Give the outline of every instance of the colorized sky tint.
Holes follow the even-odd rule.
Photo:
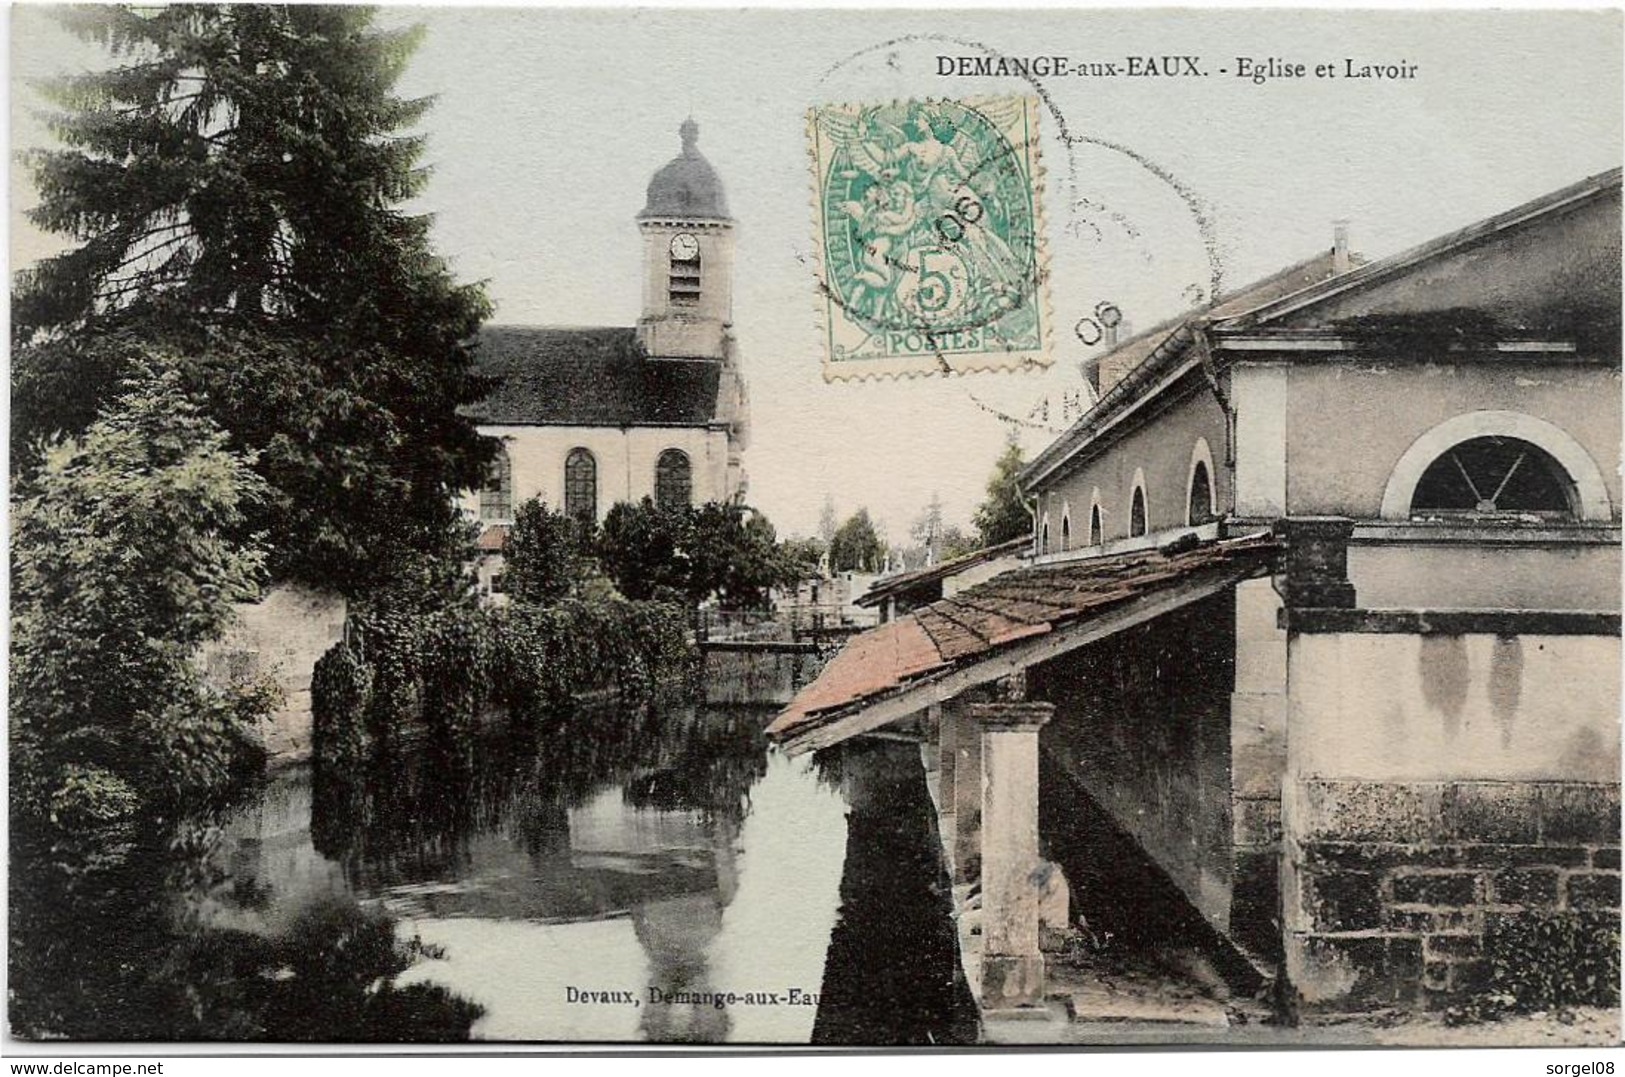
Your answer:
[[[1380,258],[1621,162],[1621,22],[1619,12],[1045,11],[841,11],[551,10],[457,8],[386,10],[385,22],[421,21],[429,32],[401,90],[439,98],[425,122],[434,178],[418,209],[435,214],[435,240],[462,278],[487,280],[501,323],[629,326],[640,312],[640,247],[634,221],[650,174],[679,151],[678,124],[691,113],[701,126],[699,146],[721,175],[740,231],[734,314],[751,391],[750,498],[786,532],[813,532],[827,492],[842,515],[866,504],[895,541],[937,492],[950,520],[967,523],[1013,417],[1029,456],[1055,436],[1084,387],[1078,363],[1094,352],[1071,329],[1104,300],[1118,305],[1138,329],[1174,315],[1214,285],[1240,285],[1330,246],[1333,219],[1349,219],[1354,249]],[[1056,362],[1048,372],[824,384],[820,372],[805,109],[823,102],[1038,92],[1045,94],[1042,143]],[[1181,54],[1201,56],[1206,78],[941,77],[939,58],[987,53],[1022,57],[1064,55],[1070,62]],[[84,68],[96,54],[62,37],[38,9],[13,8],[13,79]],[[1416,64],[1411,80],[1293,78],[1257,83],[1234,75],[1237,57],[1344,66],[1345,61]],[[52,247],[16,217],[32,194],[13,166],[13,264],[25,264]],[[22,91],[13,95],[13,149],[46,143]]]

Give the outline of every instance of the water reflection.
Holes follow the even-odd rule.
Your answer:
[[[955,930],[950,916],[951,892],[918,747],[905,743],[853,741],[817,757],[822,781],[840,790],[850,805],[839,922],[831,937],[813,1043],[823,1044],[910,1045],[976,1043],[979,1034],[975,1006],[960,971]]]
[[[375,759],[362,769],[289,773],[235,829],[229,853],[233,889],[274,888],[265,917],[338,891],[387,913],[440,956],[417,966],[402,980],[443,985],[485,1008],[473,1035],[500,1040],[806,1041],[814,1007],[767,1017],[715,1002],[716,995],[797,991],[815,999],[834,908],[843,834],[839,798],[816,782],[805,764],[770,758],[763,732],[768,715],[757,710],[681,708],[632,713],[586,707],[535,730],[501,730],[452,752],[433,744]],[[796,931],[813,933],[816,946],[781,946],[783,921],[761,934],[761,910],[785,899],[795,893]],[[304,846],[278,838],[278,815],[297,828],[301,798],[307,799],[308,837]]]
[[[762,711],[682,708],[634,713],[588,707],[526,731],[497,726],[471,744],[400,746],[360,767],[285,769],[221,827],[184,842],[153,834],[94,865],[40,879],[13,869],[12,952],[14,1029],[105,1039],[421,1040],[473,1038],[529,1042],[944,1043],[974,1038],[963,1019],[947,905],[918,753],[907,745],[846,749],[842,765],[788,759],[767,750]]]

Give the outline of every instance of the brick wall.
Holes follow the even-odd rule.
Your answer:
[[[1508,919],[1558,910],[1592,913],[1618,920],[1620,907],[1620,786],[1616,783],[1552,781],[1381,782],[1336,780],[1302,782],[1288,799],[1291,868],[1284,896],[1290,930],[1288,972],[1305,1003],[1353,1009],[1387,1005],[1445,1005],[1482,987],[1486,968],[1482,959],[1483,937]]]

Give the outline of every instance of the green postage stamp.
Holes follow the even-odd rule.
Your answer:
[[[810,109],[808,126],[814,175],[815,243],[819,258],[819,304],[826,380],[1047,366],[1052,359],[1038,138],[1038,100],[1021,97],[911,101],[872,105],[828,105]]]

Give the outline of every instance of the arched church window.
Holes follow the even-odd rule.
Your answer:
[[[1103,544],[1103,530],[1100,506],[1096,504],[1091,507],[1089,541],[1090,546],[1099,546]]]
[[[571,450],[566,459],[565,468],[564,506],[566,515],[576,518],[596,519],[596,461],[591,452],[582,446]]]
[[[1199,525],[1212,521],[1216,516],[1214,509],[1212,483],[1205,461],[1197,461],[1193,469],[1190,486],[1188,508],[1188,524]]]
[[[1549,453],[1528,441],[1504,436],[1483,436],[1465,440],[1445,451],[1423,473],[1414,490],[1410,511],[1412,518],[1504,518],[1514,516],[1556,519],[1574,518],[1574,484],[1566,471]]]
[[[1133,492],[1131,503],[1130,524],[1130,537],[1144,536],[1147,532],[1147,519],[1145,495],[1143,488],[1136,486]]]
[[[485,481],[480,490],[479,503],[479,513],[481,521],[506,521],[512,519],[513,485],[511,460],[506,450],[500,446],[487,472]]]
[[[1070,519],[1069,514],[1063,515],[1061,529],[1061,547],[1062,553],[1070,549]]]
[[[1049,535],[1049,524],[1047,518],[1042,523],[1040,539],[1040,554],[1048,554],[1050,542]]]
[[[655,481],[655,501],[658,508],[667,509],[690,506],[692,502],[692,482],[690,461],[687,454],[677,449],[669,449],[661,453],[657,461]]]

